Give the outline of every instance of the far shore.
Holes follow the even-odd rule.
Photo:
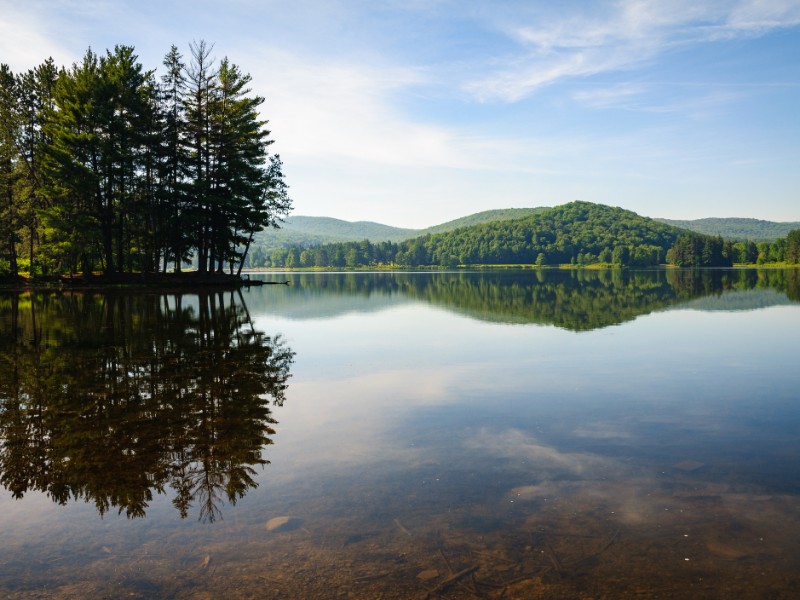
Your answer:
[[[242,270],[241,276],[228,273],[202,273],[192,270],[187,270],[177,273],[127,273],[108,276],[98,273],[88,275],[78,274],[42,277],[31,277],[26,274],[21,274],[15,278],[0,276],[0,289],[13,290],[38,289],[77,290],[141,288],[195,289],[199,288],[234,289],[256,285],[285,284],[289,281],[249,280],[249,274],[267,274],[317,272],[427,272],[481,270],[633,270],[638,268],[604,263],[595,263],[584,265],[563,264],[559,265],[514,264],[436,266],[416,266],[381,265],[349,267],[250,268]],[[800,266],[786,263],[736,263],[731,267],[703,267],[702,270],[747,269],[775,269],[800,268]],[[663,264],[655,267],[640,267],[644,269],[658,269],[679,270],[681,266]]]

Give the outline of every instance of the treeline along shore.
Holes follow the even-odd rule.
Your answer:
[[[13,73],[7,65],[0,65],[0,276],[13,279],[23,272],[39,278],[80,272],[84,278],[99,272],[108,281],[125,280],[125,273],[153,278],[156,273],[180,272],[183,264],[192,263],[197,272],[239,274],[255,232],[277,224],[291,209],[280,158],[267,152],[272,140],[258,110],[265,100],[250,91],[251,77],[226,58],[216,61],[212,55],[213,47],[202,41],[191,45],[188,61],[173,45],[164,58],[160,77],[140,64],[132,46],[119,46],[100,55],[89,49],[81,61],[59,69],[50,58],[27,72]]]
[[[398,242],[353,241],[323,244],[309,247],[294,245],[272,249],[267,252],[257,248],[249,258],[248,266],[256,268],[301,268],[320,267],[349,268],[385,266],[410,267],[428,266],[449,267],[477,265],[603,265],[633,267],[646,267],[667,264],[683,267],[729,267],[736,263],[774,263],[797,264],[800,260],[800,228],[773,242],[732,241],[691,231],[654,220],[623,209],[586,202],[577,201],[544,210],[530,216],[488,222],[440,233],[429,234]]]

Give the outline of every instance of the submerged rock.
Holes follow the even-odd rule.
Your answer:
[[[728,543],[718,540],[709,540],[706,545],[708,550],[713,556],[726,560],[735,561],[749,556],[751,553],[748,548],[738,545]]]
[[[297,517],[287,516],[282,516],[278,517],[275,517],[267,521],[266,528],[268,531],[279,532],[290,531],[298,528],[303,522],[303,520]]]
[[[438,570],[434,569],[426,569],[418,574],[416,577],[422,581],[428,581],[432,579],[436,578],[440,576]]]

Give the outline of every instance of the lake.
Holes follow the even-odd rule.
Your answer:
[[[291,285],[267,285],[240,290],[0,293],[0,596],[18,598],[772,598],[800,598],[800,269],[687,271],[516,271],[396,273],[276,273],[250,276]]]

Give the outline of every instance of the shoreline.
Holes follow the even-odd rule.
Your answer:
[[[730,267],[681,267],[665,264],[648,267],[635,267],[597,263],[586,265],[537,265],[533,264],[459,265],[454,267],[432,266],[409,267],[405,266],[321,267],[291,268],[256,268],[243,270],[241,276],[224,273],[200,273],[196,271],[186,271],[179,273],[129,273],[107,276],[100,274],[87,276],[81,275],[67,275],[32,278],[20,275],[15,278],[0,276],[0,290],[11,291],[43,290],[60,291],[72,290],[77,291],[128,289],[189,289],[208,288],[225,290],[264,285],[289,285],[290,281],[268,281],[257,279],[250,279],[249,275],[302,273],[351,272],[442,272],[508,270],[613,270],[660,269],[667,270],[792,269],[800,266],[783,263],[748,264],[736,263]]]
[[[146,289],[150,288],[167,289],[195,289],[200,288],[227,289],[237,289],[245,287],[275,284],[284,284],[289,282],[267,282],[224,273],[200,273],[195,270],[178,273],[127,273],[108,276],[100,274],[87,276],[78,274],[31,278],[23,276],[0,278],[0,289],[11,291],[42,290],[63,291],[73,290],[77,291],[127,289]]]

